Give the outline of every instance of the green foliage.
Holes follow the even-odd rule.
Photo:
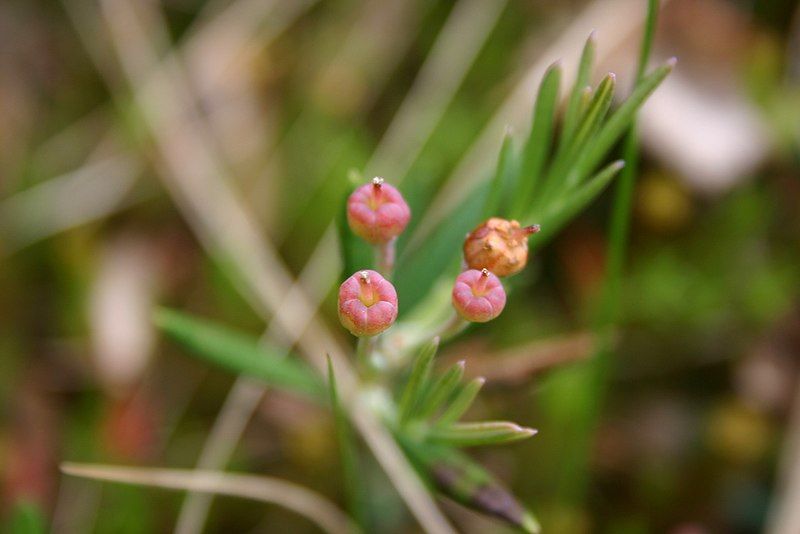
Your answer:
[[[35,503],[28,501],[21,501],[14,505],[10,515],[10,519],[6,531],[12,534],[44,534],[47,530],[45,517],[41,508]]]
[[[532,200],[532,196],[537,184],[541,179],[541,174],[552,143],[552,133],[558,97],[558,93],[561,76],[561,69],[560,64],[556,63],[549,68],[543,77],[533,111],[533,121],[529,135],[524,147],[521,166],[511,210],[511,217],[516,218],[521,217]]]
[[[428,387],[431,372],[433,365],[433,359],[438,348],[439,342],[439,338],[434,338],[420,350],[412,368],[411,373],[402,394],[398,409],[398,419],[401,424],[406,423],[415,413],[419,406],[423,403],[425,394]]]
[[[474,401],[485,382],[484,378],[476,378],[461,387],[447,407],[443,411],[436,424],[442,426],[447,426],[459,420],[468,410]]]
[[[436,427],[431,430],[428,437],[431,441],[455,447],[465,447],[503,444],[528,438],[535,434],[535,431],[507,421],[488,421],[486,422],[464,423],[457,423],[444,427]]]
[[[155,323],[169,336],[199,357],[234,372],[258,379],[268,384],[300,393],[318,400],[325,399],[326,389],[321,379],[307,366],[291,356],[287,356],[284,350],[205,320],[198,319],[182,313],[166,309],[159,309],[155,315]]]
[[[400,434],[397,439],[420,474],[427,483],[444,495],[463,505],[478,511],[497,517],[530,533],[540,532],[539,523],[533,515],[522,506],[514,496],[489,472],[466,455],[455,449],[441,444],[423,443],[411,440]]]
[[[367,526],[367,505],[365,501],[366,493],[363,487],[362,478],[359,474],[359,453],[353,430],[348,421],[344,410],[340,403],[336,380],[333,365],[329,355],[327,359],[328,369],[328,385],[331,409],[333,413],[336,430],[336,436],[342,462],[345,491],[351,515],[364,532],[368,531]]]

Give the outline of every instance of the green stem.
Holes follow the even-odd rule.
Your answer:
[[[446,341],[454,337],[462,332],[468,327],[470,323],[459,316],[454,312],[453,312],[449,319],[438,328],[437,333],[441,341]]]
[[[377,342],[377,336],[366,336],[364,337],[359,337],[356,347],[356,360],[359,367],[364,378],[374,378],[376,371],[375,363],[373,360],[373,355]]]
[[[392,278],[395,261],[396,251],[396,244],[397,238],[394,238],[386,243],[375,245],[375,262],[377,271],[388,280]]]

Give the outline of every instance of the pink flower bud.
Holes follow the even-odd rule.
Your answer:
[[[452,291],[452,300],[454,308],[463,319],[472,322],[487,322],[497,317],[502,311],[506,302],[506,295],[502,284],[497,276],[485,269],[480,270],[472,269],[462,272],[457,278]]]
[[[353,232],[360,237],[370,243],[377,244],[385,243],[401,234],[410,220],[410,209],[398,190],[389,184],[384,183],[384,179],[376,177],[371,182],[356,189],[349,197],[347,203],[347,214],[348,222]]]
[[[339,315],[342,325],[356,336],[363,337],[376,335],[387,329],[395,322],[398,311],[397,295],[394,286],[374,270],[364,270],[356,273],[342,283],[339,292]]]

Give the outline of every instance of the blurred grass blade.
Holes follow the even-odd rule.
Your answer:
[[[412,368],[408,381],[403,391],[398,409],[399,421],[402,424],[409,420],[423,400],[424,394],[427,389],[433,364],[433,359],[439,346],[439,338],[436,337],[421,348]]]
[[[609,118],[594,138],[586,151],[582,152],[578,160],[574,163],[567,179],[567,183],[578,183],[600,163],[607,153],[626,131],[631,124],[638,110],[654,90],[659,86],[674,67],[675,63],[674,57],[646,77],[639,83],[630,96]]]
[[[561,67],[559,63],[552,64],[544,75],[539,90],[534,107],[532,124],[530,134],[523,149],[518,180],[512,205],[511,218],[519,218],[531,202],[537,183],[541,181],[541,175],[552,141],[552,133],[561,75]]]
[[[326,395],[324,383],[311,369],[296,359],[283,357],[284,350],[266,345],[248,336],[228,329],[206,320],[201,320],[179,312],[162,308],[155,313],[155,324],[170,337],[201,358],[231,371],[253,377],[274,386],[305,394],[318,400],[323,400]]]
[[[419,419],[426,419],[437,411],[450,397],[457,388],[463,376],[465,363],[464,361],[460,361],[453,365],[434,382],[428,390],[418,412]]]
[[[77,464],[66,462],[61,465],[61,470],[66,474],[91,479],[140,486],[150,486],[168,489],[206,492],[243,498],[280,505],[305,517],[320,527],[323,531],[338,534],[349,534],[356,530],[350,519],[324,497],[315,492],[297,484],[271,477],[238,474],[215,471],[176,469],[148,468],[93,464]]]
[[[490,184],[483,209],[481,219],[484,220],[494,215],[505,215],[508,208],[505,204],[507,200],[508,187],[514,175],[516,165],[512,135],[510,131],[506,131],[501,148],[497,167],[493,178]]]
[[[417,468],[439,492],[462,505],[482,513],[496,517],[529,533],[540,533],[540,526],[535,517],[521,505],[515,497],[489,472],[462,452],[449,447],[428,443],[422,444],[406,439],[400,435],[399,439],[406,453]]]
[[[557,232],[561,227],[565,223],[597,197],[626,164],[621,160],[617,160],[600,171],[585,184],[573,190],[547,206],[547,211],[536,218],[542,221],[540,234],[538,242],[543,242]]]
[[[9,521],[4,530],[10,534],[44,534],[47,530],[45,516],[40,506],[34,502],[25,500],[15,503],[9,514]]]
[[[623,144],[623,157],[626,162],[626,167],[621,174],[616,186],[609,233],[609,242],[608,259],[604,300],[599,313],[605,316],[598,319],[599,323],[613,323],[616,319],[625,251],[627,247],[628,231],[634,185],[639,163],[639,145],[636,129],[635,117],[631,124]],[[659,6],[657,0],[649,0],[645,30],[638,61],[636,83],[641,81],[648,63],[654,37]]]
[[[590,76],[595,54],[595,35],[593,31],[587,39],[582,52],[575,82],[568,101],[564,116],[562,131],[559,146],[566,146],[570,143],[578,124],[581,114],[581,104],[584,98],[586,87],[590,81]]]
[[[537,431],[533,429],[520,426],[513,422],[501,421],[489,421],[487,422],[463,423],[456,423],[448,427],[437,427],[431,430],[429,436],[431,440],[441,444],[456,447],[495,445],[512,442],[528,438],[534,435]]]
[[[485,378],[479,377],[474,379],[462,387],[448,406],[438,420],[437,425],[442,426],[448,426],[458,421],[470,407],[485,382]]]
[[[360,475],[358,450],[354,434],[340,402],[333,364],[330,356],[327,357],[329,394],[335,426],[336,435],[341,457],[345,491],[351,515],[364,532],[368,532],[367,517],[367,495]]]

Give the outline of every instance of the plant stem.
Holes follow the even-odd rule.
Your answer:
[[[367,336],[365,337],[359,337],[356,348],[356,360],[360,370],[363,379],[367,380],[375,378],[378,370],[374,358],[374,354],[377,343],[378,336]]]
[[[441,341],[446,341],[454,337],[462,332],[468,327],[470,323],[462,318],[454,312],[453,312],[449,319],[439,327],[437,334],[440,338]]]
[[[374,247],[375,251],[375,260],[377,271],[383,275],[387,280],[391,280],[395,263],[396,249],[396,244],[397,238],[394,238],[384,244],[379,244]]]

